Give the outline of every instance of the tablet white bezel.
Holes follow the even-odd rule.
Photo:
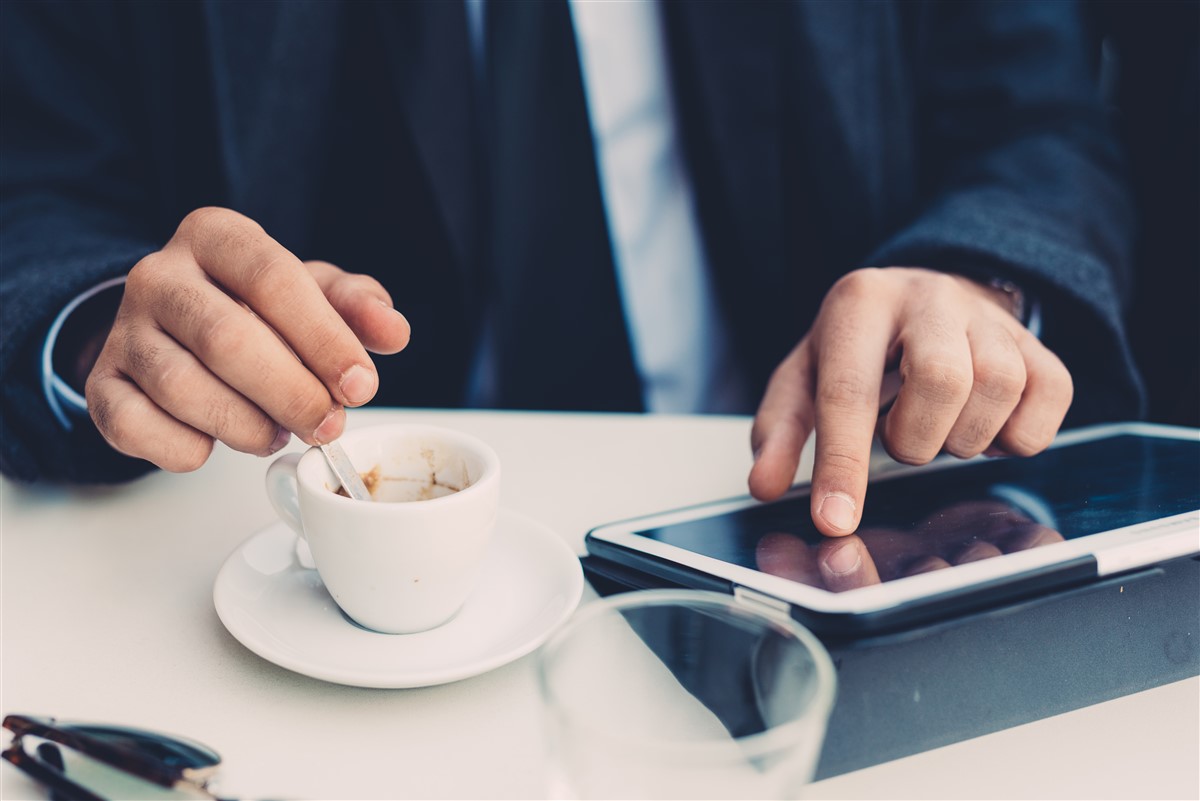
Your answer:
[[[1006,555],[1001,559],[986,559],[944,570],[895,579],[883,584],[835,593],[723,561],[638,535],[638,531],[714,516],[759,505],[753,498],[745,496],[608,524],[593,530],[590,537],[685,566],[813,611],[835,614],[868,614],[936,595],[956,592],[1086,556],[1094,557],[1101,576],[1200,552],[1200,510],[1193,511]],[[1143,423],[1104,424],[1065,432],[1053,442],[1051,449],[1122,435],[1200,441],[1200,430]],[[959,460],[952,457],[940,457],[927,465],[899,467],[872,481],[878,483],[914,473],[957,469],[984,459]],[[783,498],[807,494],[807,482],[791,489]]]

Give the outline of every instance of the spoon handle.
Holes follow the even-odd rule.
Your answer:
[[[357,500],[372,501],[373,499],[355,468],[344,450],[337,441],[331,443],[319,445],[333,471],[350,497]]]

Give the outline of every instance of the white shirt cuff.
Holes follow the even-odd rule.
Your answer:
[[[1040,302],[1035,298],[1027,301],[1029,305],[1027,320],[1025,324],[1028,331],[1040,340],[1042,329],[1042,311]]]
[[[53,354],[57,339],[66,321],[73,312],[86,301],[104,291],[124,284],[126,280],[125,275],[103,282],[80,294],[64,307],[51,325],[42,349],[41,360],[41,374],[43,390],[46,401],[53,414],[66,431],[74,430],[74,417],[86,416],[87,410],[85,398],[53,370]]]

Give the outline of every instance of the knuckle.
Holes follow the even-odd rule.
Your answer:
[[[905,386],[911,386],[919,396],[928,401],[939,404],[963,403],[971,391],[972,381],[971,371],[958,360],[947,356],[934,357],[905,362],[901,370]]]
[[[244,264],[252,261],[257,252],[266,249],[263,244],[270,240],[261,226],[253,220],[232,210],[214,207],[198,210],[189,215],[189,220],[194,216],[196,220],[181,229],[181,235],[193,253],[197,254],[204,268],[211,272],[219,261],[222,266]]]
[[[106,439],[111,439],[113,408],[113,402],[97,379],[90,377],[85,386],[85,397],[89,415],[97,429]]]
[[[203,317],[208,307],[205,294],[199,286],[179,281],[166,281],[161,284],[157,300],[157,304],[163,319],[177,321],[186,325],[194,322]]]
[[[203,466],[211,454],[214,444],[212,438],[198,432],[189,432],[174,439],[166,454],[154,461],[160,467],[169,472],[180,473],[193,472]]]
[[[939,431],[940,422],[938,417],[931,414],[901,415],[897,408],[887,415],[881,436],[881,441],[889,455],[900,463],[914,465],[925,464],[935,457],[945,438]]]
[[[350,284],[358,290],[373,293],[387,293],[382,284],[375,277],[364,274],[352,274],[350,277]]]
[[[203,313],[207,305],[206,297],[200,286],[187,280],[184,275],[173,269],[171,259],[158,253],[145,257],[132,268],[127,278],[124,298],[148,310],[150,316],[156,319],[190,322]]]
[[[197,431],[185,428],[182,433],[173,433],[168,437],[150,437],[146,432],[146,407],[136,399],[115,400],[105,385],[116,378],[90,380],[85,388],[88,412],[98,431],[113,448],[132,457],[146,459],[171,472],[190,472],[202,466],[210,454],[213,446],[212,439]]]
[[[983,448],[975,445],[964,440],[961,441],[956,438],[948,438],[944,450],[951,455],[960,459],[967,459],[975,456],[982,452]]]
[[[988,400],[1004,404],[1012,403],[1021,398],[1028,377],[1022,361],[998,360],[993,361],[976,359],[972,391]]]
[[[859,477],[865,475],[868,468],[868,461],[858,454],[848,449],[835,446],[820,450],[819,457],[823,483],[835,485],[839,487],[849,487],[858,483]]]
[[[185,360],[164,361],[159,369],[146,378],[145,388],[150,396],[160,400],[160,404],[170,409],[183,411],[195,407],[199,390],[202,386],[197,365]]]
[[[282,420],[294,424],[287,426],[295,430],[315,430],[333,406],[333,400],[325,390],[312,389],[308,391],[299,392],[291,394],[283,405],[281,413]]]
[[[859,407],[871,393],[872,380],[865,371],[850,369],[842,369],[837,371],[819,376],[818,380],[817,397],[820,405],[838,408]]]
[[[127,273],[124,291],[124,296],[133,299],[139,298],[144,294],[154,292],[162,283],[169,270],[168,266],[169,260],[165,258],[160,251],[143,256]]]
[[[1020,456],[1032,456],[1046,449],[1053,440],[1055,432],[1046,430],[1032,430],[1027,426],[1018,426],[1005,431],[1002,438],[1004,447],[1011,453]]]
[[[139,378],[148,378],[158,373],[163,361],[163,350],[146,339],[135,330],[123,338],[121,352],[124,369],[132,376]]]
[[[160,273],[165,262],[161,250],[144,255],[130,270],[127,276],[126,285],[128,289],[129,284],[137,285],[144,281],[152,278]]]
[[[813,377],[807,367],[804,349],[804,342],[792,350],[772,371],[767,384],[768,396],[772,389],[800,387]]]
[[[326,285],[325,291],[328,301],[336,307],[342,306],[360,292],[373,290],[369,283],[359,279],[366,277],[344,274],[339,276],[334,280]]]
[[[831,288],[827,296],[840,302],[859,302],[871,297],[876,293],[883,276],[883,271],[879,268],[862,268],[848,273],[837,280]]]
[[[243,270],[243,282],[250,299],[281,297],[290,295],[302,273],[295,268],[289,255],[274,248],[257,247],[250,253]],[[247,243],[242,249],[249,250],[253,247]]]
[[[944,449],[949,453],[959,458],[968,458],[978,455],[989,445],[993,436],[993,428],[985,418],[975,418],[955,427],[947,438]]]
[[[239,404],[232,398],[215,395],[208,400],[204,417],[208,422],[208,430],[210,434],[223,441],[236,437],[239,419]]]
[[[909,465],[923,465],[931,461],[937,455],[937,447],[926,444],[920,440],[909,437],[884,436],[883,443],[888,453],[895,461]]]
[[[141,429],[140,416],[131,404],[110,402],[92,415],[95,420],[97,415],[104,419],[103,427],[98,426],[105,438],[121,451],[134,455],[140,456],[139,442]]]
[[[320,282],[324,284],[330,283],[337,284],[346,276],[352,275],[337,265],[324,260],[309,260],[303,262],[303,265],[310,274]]]
[[[216,355],[235,358],[243,352],[251,338],[247,336],[235,315],[231,314],[220,314],[200,321],[195,335],[196,349],[202,361],[209,362]]]
[[[354,295],[363,294],[389,298],[390,303],[390,296],[379,281],[370,276],[362,274],[347,274],[336,282],[334,291],[339,299],[348,299]]]
[[[273,444],[280,428],[277,423],[265,415],[259,414],[257,424],[246,441],[246,451],[254,453],[266,453]]]
[[[203,431],[232,448],[243,452],[261,454],[266,452],[273,443],[278,430],[278,425],[256,409],[248,410],[244,400],[236,396],[215,395],[207,401],[204,417],[206,421]]]
[[[1048,372],[1045,380],[1050,394],[1066,408],[1073,401],[1074,389],[1073,380],[1068,370],[1056,357],[1053,366]]]
[[[944,303],[957,303],[961,299],[963,291],[958,279],[942,272],[929,272],[924,276],[926,293],[940,305]]]
[[[757,452],[765,443],[767,426],[765,422],[761,418],[761,412],[760,416],[756,416],[751,428],[750,437],[750,444],[753,452]]]
[[[1074,388],[1071,373],[1058,356],[1027,331],[1022,330],[1019,335],[1027,344],[1027,348],[1032,353],[1025,360],[1029,384],[1036,383],[1039,392],[1056,399],[1065,399],[1069,402],[1073,397]]]
[[[344,343],[349,340],[341,337],[343,325],[312,325],[296,343],[298,352],[309,354],[321,354],[323,359],[329,359],[325,363],[332,367],[341,360],[352,361],[356,355],[348,352]]]
[[[188,213],[181,222],[178,231],[189,238],[198,234],[204,235],[213,230],[219,231],[228,226],[247,219],[238,213],[226,208],[213,206],[198,208]]]

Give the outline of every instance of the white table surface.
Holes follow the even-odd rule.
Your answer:
[[[212,608],[211,585],[223,561],[245,538],[276,519],[261,488],[267,462],[219,448],[205,468],[191,475],[153,474],[128,485],[108,488],[25,487],[0,482],[0,634],[0,711],[126,724],[183,734],[214,746],[223,756],[221,791],[249,798],[542,798],[544,751],[532,657],[456,684],[413,690],[369,690],[328,684],[283,670],[247,651],[225,631]],[[363,410],[351,413],[351,427],[406,419],[450,426],[475,434],[495,446],[504,466],[503,505],[545,522],[581,553],[584,532],[599,523],[746,492],[749,419],[641,416]],[[820,782],[812,787],[812,798],[1200,798],[1200,679],[1191,679]],[[0,767],[0,799],[44,798],[38,788],[5,762]]]

